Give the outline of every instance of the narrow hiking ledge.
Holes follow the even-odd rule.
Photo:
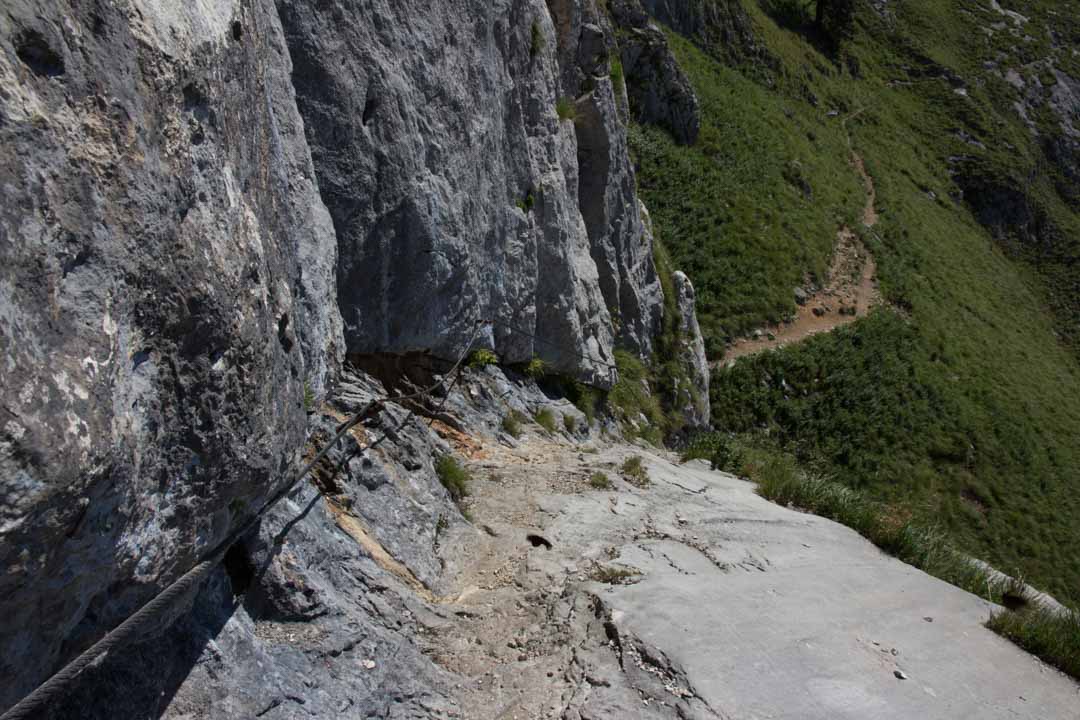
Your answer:
[[[452,621],[427,637],[430,655],[448,670],[464,674],[461,701],[471,719],[504,709],[520,717],[646,717],[901,718],[926,717],[1033,718],[1069,717],[1080,702],[1079,684],[983,627],[994,605],[888,556],[852,530],[832,521],[776,505],[757,495],[753,484],[710,469],[700,460],[678,465],[671,456],[627,445],[581,447],[531,434],[512,450],[488,441],[484,459],[469,463],[473,476],[471,510],[476,523],[490,529],[448,579],[458,598]],[[627,663],[617,638],[635,638],[664,662]],[[620,471],[631,457],[641,456],[648,480],[629,482]],[[595,489],[588,477],[599,471],[611,478],[611,489]],[[551,547],[529,543],[528,535],[541,535]],[[644,680],[668,677],[657,686]]]

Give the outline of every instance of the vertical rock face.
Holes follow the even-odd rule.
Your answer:
[[[616,343],[648,358],[661,323],[663,300],[626,143],[627,102],[624,87],[610,78],[616,33],[590,0],[485,0],[295,0],[133,0],[98,2],[8,0],[0,20],[0,435],[0,676],[0,709],[12,704],[242,526],[292,476],[309,428],[305,406],[328,395],[346,353],[428,352],[454,358],[480,328],[475,347],[491,347],[509,362],[541,357],[556,369],[601,386],[610,385]],[[441,565],[425,553],[442,513],[447,501],[433,476],[429,445],[411,447],[399,434],[387,442],[410,455],[385,473],[348,461],[368,492],[400,495],[403,473],[414,473],[412,490],[364,520],[421,584],[437,585]],[[213,636],[231,585],[218,573],[189,622]],[[329,528],[312,542],[311,557],[320,563],[317,544],[336,537]],[[308,659],[289,658],[299,683]],[[193,651],[183,632],[170,641]]]
[[[752,22],[738,0],[641,0],[642,5],[649,14],[686,37],[694,38],[696,42],[715,54],[733,60],[753,58],[768,65],[774,65],[775,61],[769,55],[767,50],[755,37]]]
[[[558,37],[562,92],[569,98],[574,98],[579,178],[577,194],[605,302],[612,315],[620,344],[648,358],[662,318],[663,294],[652,256],[653,237],[640,213],[625,128],[626,97],[624,84],[611,79],[612,58],[618,58],[616,35],[609,16],[592,0],[553,0],[548,4]]]
[[[275,10],[269,3],[235,1],[108,3],[10,0],[0,15],[0,266],[0,499],[0,707],[8,706],[227,536],[286,476],[285,470],[305,437],[304,389],[319,395],[343,348],[334,300],[335,245],[328,214],[320,201],[289,79],[289,62]]]
[[[479,318],[496,321],[476,345],[491,347],[507,362],[541,357],[557,369],[601,385],[608,385],[612,346],[617,338],[644,353],[661,306],[648,237],[641,233],[622,124],[616,114],[610,81],[578,104],[578,121],[560,117],[555,108],[568,92],[560,78],[584,62],[590,74],[595,58],[567,46],[563,30],[576,37],[593,32],[579,21],[555,28],[545,3],[538,0],[486,0],[331,2],[317,4],[278,0],[294,65],[294,81],[324,199],[334,220],[339,242],[338,292],[349,353],[400,353],[421,350],[452,358],[465,348]]]
[[[688,388],[679,388],[678,393],[678,400],[688,426],[697,429],[708,427],[711,423],[711,409],[709,392],[710,374],[704,343],[696,316],[695,295],[694,289],[688,277],[682,271],[677,271],[672,274],[680,320],[680,358],[692,385]]]
[[[620,31],[620,57],[625,76],[630,107],[636,121],[664,126],[679,143],[689,145],[695,142],[700,130],[700,116],[699,103],[691,85],[672,54],[663,31],[652,22],[637,0],[612,0],[609,6],[612,17]]]

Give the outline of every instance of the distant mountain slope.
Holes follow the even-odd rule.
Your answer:
[[[845,329],[778,352],[749,358],[713,375],[713,417],[718,429],[793,451],[803,463],[943,524],[963,547],[1066,598],[1080,598],[1080,487],[1080,367],[1076,354],[1080,312],[1080,205],[1077,201],[1080,53],[1080,10],[1057,3],[936,2],[858,3],[852,33],[835,48],[813,27],[813,8],[778,0],[759,3],[743,2],[761,50],[738,58],[716,51],[703,34],[669,32],[675,53],[702,101],[702,132],[695,147],[678,147],[658,130],[640,127],[633,135],[642,194],[676,263],[692,272],[699,290],[699,311],[711,358],[718,359],[728,341],[795,309],[795,287],[820,284],[838,225],[856,222],[862,189],[847,152],[848,135],[876,184],[880,223],[860,235],[875,257],[886,307]]]

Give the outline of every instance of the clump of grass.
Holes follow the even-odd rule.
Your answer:
[[[311,386],[310,382],[305,381],[304,387],[303,404],[305,412],[310,413],[314,411],[316,402],[316,396]]]
[[[523,414],[516,410],[513,410],[503,417],[501,427],[505,432],[515,438],[520,437],[522,431],[520,425],[528,419]]]
[[[613,485],[606,473],[599,471],[595,471],[589,475],[589,486],[598,490],[609,490],[613,488]]]
[[[545,45],[544,37],[538,21],[534,20],[531,27],[530,57],[534,58],[541,52]]]
[[[1074,610],[1060,611],[1038,604],[1019,610],[1004,610],[993,613],[985,625],[989,628],[1050,664],[1055,666],[1075,678],[1080,679],[1080,613]]]
[[[520,198],[515,201],[518,208],[527,214],[531,211],[535,204],[535,197],[533,192],[529,191],[524,198]]]
[[[743,449],[737,445],[729,435],[716,432],[708,432],[695,435],[682,454],[680,459],[684,462],[694,459],[704,459],[710,462],[712,469],[733,473],[741,472],[745,459],[745,455]]]
[[[912,513],[904,508],[875,502],[860,493],[837,482],[799,473],[791,456],[776,453],[751,470],[751,476],[758,484],[758,493],[779,504],[794,506],[851,527],[883,550],[928,573],[995,603],[1003,603],[1012,581],[956,550],[939,528],[924,525],[912,519]]]
[[[568,433],[573,434],[576,430],[576,426],[577,422],[575,417],[571,415],[563,415],[563,423],[565,428]]]
[[[554,413],[548,408],[542,408],[534,417],[534,421],[549,433],[554,434],[556,430],[556,423]]]
[[[624,70],[619,55],[613,53],[610,58],[610,76],[613,86],[617,93],[622,93],[625,85],[625,79]]]
[[[461,465],[457,458],[448,453],[437,458],[435,464],[435,471],[441,483],[446,489],[455,503],[459,503],[470,494],[468,486],[471,480],[471,476],[467,469]]]
[[[532,358],[525,366],[523,370],[525,375],[535,380],[539,380],[548,374],[549,368],[548,364],[540,358]]]
[[[597,411],[604,399],[603,391],[575,380],[568,383],[565,390],[567,397],[585,416],[586,422],[591,425],[595,418]]]
[[[640,578],[641,574],[638,572],[624,568],[615,568],[596,565],[589,574],[591,580],[602,583],[612,585],[627,585],[632,584]]]
[[[558,116],[561,121],[576,120],[578,112],[576,107],[571,99],[566,97],[561,97],[557,100],[556,107],[556,111]]]
[[[494,365],[498,364],[499,360],[498,356],[491,350],[485,349],[481,349],[475,351],[471,354],[467,363],[469,368],[478,369],[490,365]]]
[[[642,457],[637,454],[626,459],[620,468],[621,473],[628,482],[638,487],[645,487],[651,482],[647,470],[644,466]]]

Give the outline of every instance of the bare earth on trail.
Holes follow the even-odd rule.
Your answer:
[[[766,718],[798,720],[1080,718],[1080,685],[981,626],[993,605],[887,556],[845,526],[772,504],[755,494],[753,484],[709,469],[699,460],[679,466],[671,455],[624,445],[583,446],[531,433],[514,449],[484,437],[482,454],[468,464],[474,477],[469,507],[475,526],[443,539],[447,595],[440,601],[413,605],[425,654],[455,676],[459,717],[471,720],[554,719],[750,720]],[[622,462],[634,454],[642,456],[650,482],[635,485],[621,475]],[[609,477],[610,489],[590,487],[589,475],[600,470]]]
[[[833,330],[866,315],[881,300],[876,277],[876,266],[871,255],[850,228],[844,226],[838,233],[838,240],[829,271],[827,285],[823,290],[810,296],[804,305],[798,306],[795,320],[762,329],[760,337],[742,338],[730,345],[723,357],[723,364],[731,364],[738,358],[801,341],[813,335]],[[852,152],[852,164],[863,179],[867,193],[867,202],[863,214],[863,223],[868,229],[876,225],[878,217],[875,207],[876,193],[872,179],[867,172],[861,156]]]

